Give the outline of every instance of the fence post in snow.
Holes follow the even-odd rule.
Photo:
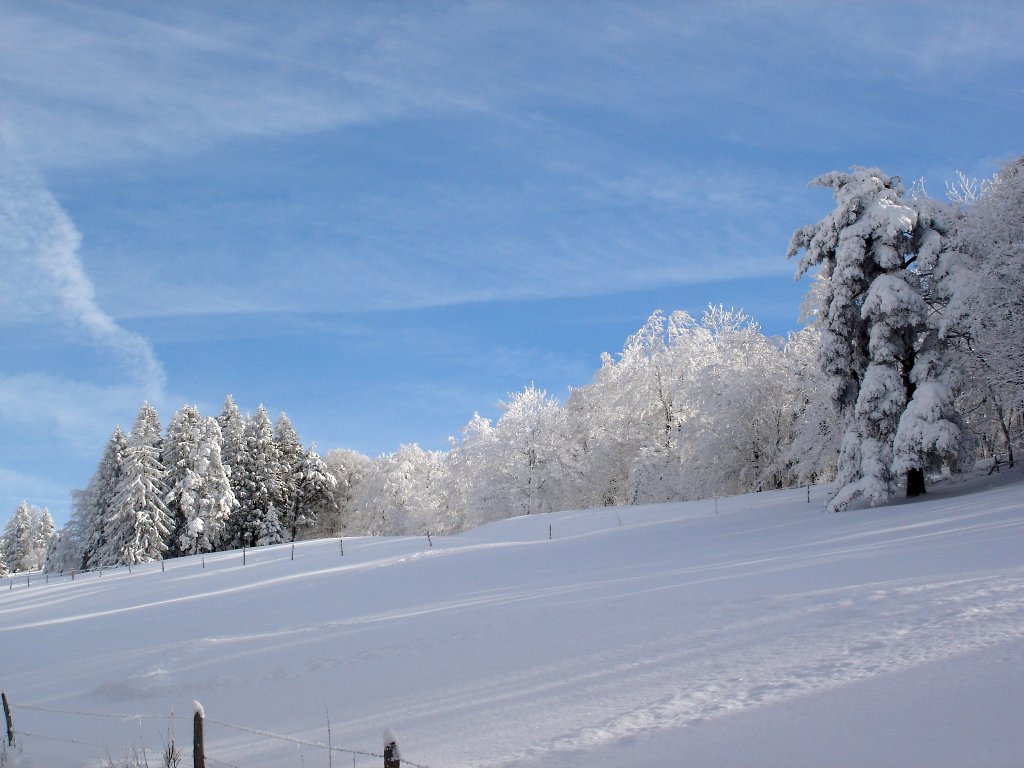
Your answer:
[[[193,768],[205,768],[205,755],[204,742],[203,723],[205,715],[202,705],[197,701],[193,701],[194,716],[193,721]]]
[[[384,768],[400,768],[401,762],[400,752],[395,735],[389,728],[384,733]]]
[[[811,503],[810,490],[810,484],[808,484],[807,489],[807,503]]]
[[[428,542],[428,546],[432,547],[432,541],[430,532],[428,530],[427,534]]]
[[[7,742],[8,746],[15,746],[15,738],[10,708],[6,693],[2,693],[2,702],[6,724]]]
[[[291,548],[291,560],[294,561],[295,547],[294,543],[292,543]]]
[[[343,540],[340,536],[339,539],[339,544],[340,556],[344,557]]]

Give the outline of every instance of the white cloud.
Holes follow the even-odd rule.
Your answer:
[[[58,322],[74,340],[108,350],[151,399],[160,399],[166,382],[164,370],[147,341],[122,327],[96,303],[94,288],[79,258],[80,234],[38,175],[18,160],[18,152],[11,132],[0,127],[0,247],[8,274],[0,294],[0,322],[8,326],[20,323],[43,325]]]

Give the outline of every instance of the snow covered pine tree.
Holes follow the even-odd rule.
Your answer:
[[[817,357],[831,384],[831,397],[844,429],[838,465],[837,489],[828,506],[829,511],[841,511],[860,498],[873,505],[883,503],[893,494],[896,483],[903,477],[908,497],[925,493],[924,472],[940,462],[956,467],[962,463],[967,437],[954,408],[955,380],[938,339],[938,319],[926,301],[927,280],[942,247],[942,229],[931,206],[903,198],[900,181],[875,169],[855,168],[850,172],[829,172],[810,183],[832,189],[837,207],[819,223],[795,231],[787,255],[791,258],[806,248],[798,266],[797,279],[816,266],[827,283],[820,295],[821,339]]]

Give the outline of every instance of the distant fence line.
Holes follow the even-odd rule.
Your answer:
[[[205,553],[200,555],[189,555],[122,565],[102,565],[97,568],[75,568],[69,571],[51,572],[47,570],[31,570],[18,573],[11,573],[5,577],[8,591],[24,584],[27,589],[40,583],[48,584],[52,581],[57,582],[74,582],[76,577],[80,578],[90,574],[95,574],[97,578],[102,578],[103,572],[118,571],[127,569],[130,574],[134,570],[155,570],[158,564],[161,571],[167,571],[167,563],[173,563],[175,568],[184,567],[184,563],[178,563],[187,557],[199,562],[200,568],[206,568],[206,558],[210,557],[213,562],[227,560],[234,556],[242,557],[242,564],[246,565],[254,550],[267,550],[271,547],[243,547],[239,549],[231,549]],[[338,538],[338,557],[345,557],[345,544],[343,539]],[[428,548],[435,546],[429,532],[421,538],[426,539]],[[291,560],[295,560],[295,542],[291,548]],[[323,539],[311,539],[308,541],[331,541]],[[280,549],[281,545],[270,545],[274,549]]]
[[[167,563],[176,563],[175,567],[183,567],[176,561],[182,561],[187,557],[197,559],[201,568],[205,569],[207,555],[216,561],[229,560],[233,554],[240,557],[243,565],[247,564],[254,548],[245,546],[236,550],[225,550],[180,557],[155,559],[140,563],[111,565],[87,569],[75,569],[65,572],[33,571],[8,574],[9,591],[24,582],[26,588],[32,587],[34,581],[37,585],[41,581],[47,585],[52,580],[58,582],[74,581],[78,577],[94,574],[101,578],[104,572],[127,570],[130,575],[134,570],[154,570],[158,564],[161,571],[165,572]],[[339,557],[344,557],[343,539],[339,537]],[[295,559],[295,543],[291,543],[290,561]],[[433,546],[429,534],[427,534],[428,546]]]
[[[397,742],[389,731],[385,731],[385,743],[383,753],[332,745],[330,741],[330,725],[329,712],[327,722],[329,743],[295,737],[206,717],[204,708],[195,701],[195,715],[188,717],[173,714],[157,715],[138,713],[127,714],[64,709],[34,704],[24,704],[9,700],[5,691],[2,696],[6,727],[6,745],[12,748],[18,746],[18,736],[22,737],[67,743],[90,747],[101,751],[108,750],[109,745],[93,743],[71,738],[31,732],[15,728],[12,711],[20,710],[72,717],[99,718],[141,723],[146,720],[170,722],[193,722],[193,764],[195,768],[205,768],[206,761],[231,768],[238,768],[232,764],[205,754],[204,727],[206,723],[242,733],[291,744],[323,750],[330,754],[343,754],[353,756],[353,762],[357,756],[383,760],[385,768],[399,768],[403,765],[413,768],[429,768],[424,765],[400,757]]]

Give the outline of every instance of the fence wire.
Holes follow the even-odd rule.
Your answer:
[[[353,759],[357,756],[384,759],[384,754],[369,751],[346,748],[249,727],[205,717],[203,722],[239,732],[283,742],[325,750],[329,752],[352,755]],[[192,717],[170,714],[165,715],[109,713],[65,709],[29,704],[23,704],[8,700],[10,708],[29,711],[78,717],[86,717],[118,720],[124,722],[137,722],[141,725],[143,720],[176,721],[192,721]],[[15,728],[17,734],[28,737],[75,744],[105,750],[107,746],[70,739],[31,733]],[[233,768],[238,767],[217,758],[207,755],[205,760]],[[401,763],[412,768],[430,768],[424,765],[402,758]]]

